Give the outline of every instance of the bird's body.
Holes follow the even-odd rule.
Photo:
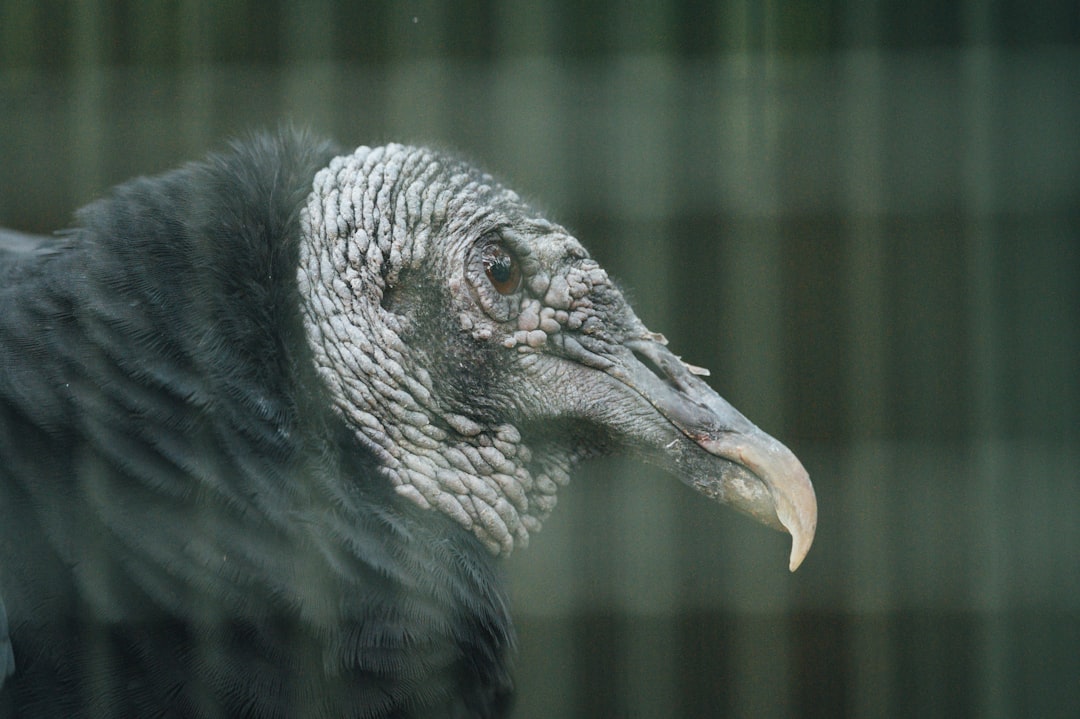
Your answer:
[[[629,446],[686,446],[671,462],[702,491],[739,504],[742,490],[726,490],[728,477],[765,476],[755,459],[737,460],[711,424],[695,435],[701,411],[727,411],[710,399],[684,405],[663,393],[700,391],[634,317],[606,276],[562,229],[541,219],[490,178],[438,153],[394,146],[344,155],[328,144],[287,132],[239,143],[227,152],[159,177],[133,180],[80,212],[76,229],[48,239],[0,232],[0,716],[490,717],[508,712],[513,635],[496,558],[527,540],[554,503],[554,492],[576,459]],[[581,374],[596,379],[602,401],[632,387],[628,417],[657,412],[657,427],[606,414],[591,395],[551,397]],[[788,527],[806,545],[807,518],[793,517],[787,490],[747,499],[746,511]],[[617,357],[647,357],[654,369],[643,379]],[[702,466],[719,458],[727,464],[699,480]],[[601,427],[583,442],[582,427]]]

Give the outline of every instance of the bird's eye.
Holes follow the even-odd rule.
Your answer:
[[[525,270],[519,257],[504,238],[500,230],[492,230],[481,236],[471,245],[466,262],[466,273],[474,298],[484,313],[497,322],[508,322],[514,319],[520,310],[521,300],[520,292],[525,278]]]
[[[517,291],[521,283],[521,270],[515,257],[503,246],[497,243],[491,243],[484,247],[481,258],[487,278],[498,293],[502,295],[510,295]]]

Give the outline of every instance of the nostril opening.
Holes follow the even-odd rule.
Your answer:
[[[678,388],[670,373],[668,372],[649,355],[635,348],[631,348],[631,350],[637,360],[651,371],[657,377],[673,387]]]

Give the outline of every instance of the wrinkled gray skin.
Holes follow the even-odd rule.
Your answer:
[[[565,229],[538,216],[512,192],[465,165],[425,149],[391,145],[339,157],[317,175],[301,222],[304,235],[298,277],[310,345],[339,411],[378,457],[397,492],[424,507],[443,512],[473,532],[492,552],[505,554],[526,543],[555,505],[557,492],[575,461],[602,453],[629,452],[671,471],[699,491],[793,535],[790,569],[798,567],[809,548],[816,528],[816,501],[806,471],[790,451],[749,422],[698,378],[707,372],[685,364],[665,348],[666,340],[644,327],[608,275]]]

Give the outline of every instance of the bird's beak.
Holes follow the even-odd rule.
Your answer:
[[[637,446],[646,461],[658,464],[676,473],[683,481],[710,498],[729,504],[765,524],[790,534],[793,538],[789,566],[792,572],[801,564],[813,541],[817,519],[816,497],[807,472],[801,463],[787,447],[758,428],[720,396],[699,377],[707,372],[684,363],[666,348],[661,336],[626,342],[618,359],[606,372],[643,397],[678,432],[660,446]]]

